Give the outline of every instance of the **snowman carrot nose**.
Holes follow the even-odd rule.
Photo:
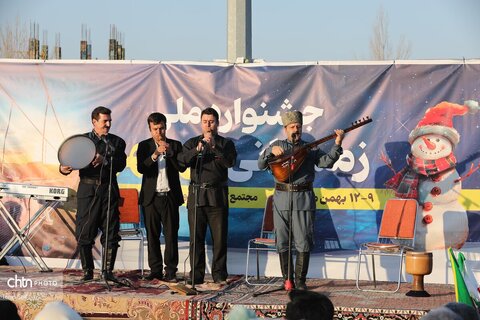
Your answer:
[[[431,142],[430,140],[425,137],[422,137],[423,140],[429,150],[432,150],[436,148],[436,147],[435,143]]]

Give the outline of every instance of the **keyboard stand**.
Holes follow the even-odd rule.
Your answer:
[[[4,219],[14,234],[12,237],[0,252],[0,259],[4,257],[15,245],[23,245],[34,262],[42,272],[50,272],[52,271],[35,249],[30,240],[28,233],[30,231],[31,227],[41,216],[47,209],[54,210],[60,203],[60,201],[50,200],[46,200],[42,207],[33,215],[24,227],[20,228],[9,212],[5,207],[0,196],[0,214]]]

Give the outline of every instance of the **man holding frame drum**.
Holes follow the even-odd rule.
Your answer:
[[[94,267],[92,248],[99,228],[102,232],[101,239],[102,246],[107,249],[104,253],[103,277],[107,280],[114,280],[113,269],[119,244],[121,239],[118,233],[120,224],[118,207],[119,201],[119,188],[115,175],[126,167],[125,140],[109,132],[111,127],[111,110],[100,105],[92,111],[91,118],[93,130],[82,135],[74,136],[66,140],[59,149],[60,171],[63,175],[67,175],[78,168],[80,179],[77,192],[76,235],[77,244],[83,271],[83,281],[92,280]],[[78,151],[78,147],[72,146],[76,140],[81,141],[85,148],[82,153],[82,157],[87,159],[84,164],[79,162],[77,156],[69,157],[65,150]]]

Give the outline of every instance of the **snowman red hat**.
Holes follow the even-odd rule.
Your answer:
[[[451,142],[453,146],[457,145],[460,139],[460,136],[458,132],[453,126],[453,116],[463,115],[467,113],[467,112],[474,113],[480,110],[479,104],[477,101],[469,100],[464,102],[464,105],[457,104],[444,101],[426,110],[424,118],[420,120],[415,129],[410,132],[408,140],[410,144],[419,137],[429,134],[437,134],[446,137]]]

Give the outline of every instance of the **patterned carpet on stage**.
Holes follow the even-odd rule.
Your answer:
[[[403,319],[414,320],[419,319],[429,310],[450,302],[455,301],[455,297],[453,285],[426,284],[426,288],[430,293],[432,297],[424,298],[409,297],[404,294],[410,290],[410,284],[402,284],[401,288],[397,293],[387,292],[368,292],[356,290],[355,281],[349,280],[308,279],[307,284],[310,290],[323,293],[331,299],[335,307],[335,319],[353,320],[368,319],[399,320]],[[289,300],[285,291],[277,289],[283,284],[282,278],[264,278],[260,281],[263,285],[256,286],[248,285],[243,279],[236,281],[216,295],[201,301],[199,309],[203,318],[207,319],[212,315],[223,313],[224,314],[234,305],[242,305],[256,312],[257,317],[268,318],[277,318],[285,316],[285,307]],[[378,283],[383,289],[390,290],[394,288],[394,283]]]
[[[82,275],[80,270],[55,270],[52,277],[50,273],[42,273],[35,270],[30,270],[26,273],[17,268],[7,271],[1,269],[2,279],[6,274],[9,279],[19,278],[38,279],[53,278],[55,281],[55,274],[61,274],[62,280],[61,286],[45,289],[37,286],[33,289],[25,288],[9,288],[5,281],[0,281],[0,295],[15,302],[19,309],[19,313],[23,320],[31,320],[49,301],[63,301],[69,305],[85,319],[99,320],[110,319],[187,319],[187,314],[189,297],[177,294],[168,287],[165,283],[158,280],[146,281],[141,279],[139,270],[116,273],[117,278],[126,285],[110,284],[110,289],[97,273],[94,281],[84,283],[80,281]]]
[[[284,282],[279,278],[262,278],[261,285],[254,286],[247,284],[242,276],[230,276],[227,285],[220,286],[207,279],[206,284],[196,285],[199,295],[186,295],[170,284],[157,280],[147,281],[142,279],[138,270],[116,272],[117,279],[129,286],[122,286],[112,283],[110,290],[103,280],[98,279],[98,273],[94,282],[80,283],[81,270],[56,270],[52,273],[42,273],[37,270],[25,270],[14,267],[0,267],[0,296],[14,301],[17,305],[22,319],[30,320],[50,301],[63,301],[69,305],[86,319],[96,320],[131,319],[167,319],[171,320],[206,319],[222,320],[234,305],[241,305],[255,311],[257,317],[268,318],[282,318],[285,314],[285,307],[289,300],[285,291],[277,290]],[[409,284],[402,284],[401,290],[396,293],[375,293],[358,291],[355,287],[355,282],[350,280],[308,279],[307,284],[310,290],[321,292],[330,297],[335,307],[335,319],[355,320],[366,319],[377,319],[414,320],[418,319],[429,310],[456,299],[452,285],[427,285],[426,289],[433,295],[429,298],[414,298],[404,296],[409,289]],[[5,279],[20,279],[24,277],[34,280],[49,278],[53,280],[55,276],[62,278],[61,284],[52,288],[11,288]]]

